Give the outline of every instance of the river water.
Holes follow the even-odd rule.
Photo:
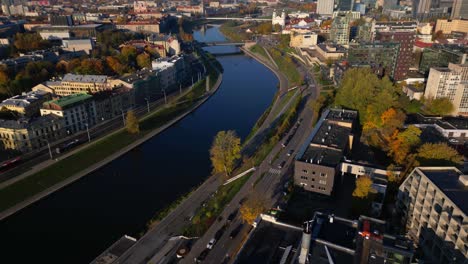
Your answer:
[[[157,212],[202,182],[210,173],[209,149],[214,135],[221,130],[235,130],[241,138],[245,138],[256,121],[271,102],[276,91],[278,81],[272,72],[259,63],[248,57],[241,55],[217,57],[224,68],[223,82],[217,93],[199,108],[172,127],[98,170],[0,222],[1,256],[1,263],[11,264],[22,263],[88,263],[124,234],[134,235],[143,230],[146,222]],[[197,30],[194,35],[195,39],[202,41],[226,41],[216,27],[209,27],[202,32]],[[229,47],[209,47],[209,51],[226,53],[237,48]]]

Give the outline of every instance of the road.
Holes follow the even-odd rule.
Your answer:
[[[311,132],[313,128],[311,125],[313,114],[310,108],[305,106],[300,113],[298,119],[303,119],[296,132],[287,146],[283,148],[281,145],[284,139],[293,133],[291,131],[277,144],[267,157],[261,164],[257,170],[250,178],[239,192],[226,207],[221,215],[225,219],[233,212],[239,209],[239,201],[245,197],[258,197],[258,195],[265,199],[265,205],[269,208],[277,206],[282,198],[285,183],[288,182],[292,174],[295,154]],[[232,263],[234,260],[229,258],[236,255],[244,241],[245,238],[251,227],[245,223],[240,233],[233,239],[230,238],[230,233],[241,223],[240,214],[237,214],[237,217],[229,224],[227,229],[208,255],[204,263]],[[228,222],[225,220],[215,222],[204,235],[204,236],[197,240],[190,252],[180,263],[193,263],[194,259],[205,249],[209,241],[220,228]],[[317,93],[314,86],[309,86],[305,92],[304,96],[309,100],[316,99]],[[270,160],[274,158],[279,151],[278,159],[270,164]],[[284,161],[287,163],[281,169],[277,166]],[[286,154],[293,149],[293,154],[289,156]]]

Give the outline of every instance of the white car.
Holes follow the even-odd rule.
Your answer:
[[[216,239],[214,238],[212,238],[209,242],[206,247],[208,248],[206,249],[212,249],[215,243],[216,243]]]

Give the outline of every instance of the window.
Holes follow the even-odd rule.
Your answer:
[[[313,189],[316,187],[313,185],[311,185],[310,188]]]
[[[304,176],[300,176],[300,178],[304,180],[308,180],[308,177]]]
[[[302,170],[303,173],[308,174],[308,171],[306,170]]]
[[[319,183],[323,185],[326,185],[327,183],[328,182],[324,180],[320,180]]]
[[[312,171],[312,174],[315,175],[315,171]]]
[[[325,173],[320,173],[320,176],[323,177],[327,177],[327,174]]]

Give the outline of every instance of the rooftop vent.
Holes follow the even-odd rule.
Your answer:
[[[468,186],[468,175],[460,175],[459,177],[459,181],[465,186]]]

